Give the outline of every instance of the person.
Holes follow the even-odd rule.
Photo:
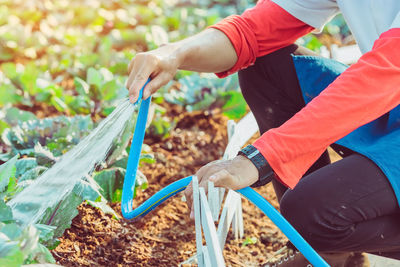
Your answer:
[[[241,15],[233,15],[189,38],[137,55],[130,63],[128,70],[129,76],[127,84],[131,102],[135,102],[140,89],[150,76],[151,80],[144,89],[143,97],[146,98],[173,78],[178,69],[202,72],[213,72],[222,77],[238,72],[241,90],[257,121],[261,135],[253,144],[243,149],[239,155],[231,160],[212,162],[199,169],[197,173],[201,186],[207,187],[207,181],[213,181],[215,185],[235,190],[248,186],[262,185],[272,179],[283,215],[331,266],[368,266],[366,260],[350,264],[349,260],[356,253],[367,252],[400,259],[400,215],[399,211],[400,185],[400,97],[400,0],[372,0],[356,1],[334,0],[261,0],[252,8],[247,10]],[[320,31],[329,20],[338,13],[342,13],[363,54],[357,62],[348,68],[330,60],[317,57],[305,49],[295,44],[296,39],[313,31]],[[298,252],[274,266],[309,266],[305,258]],[[344,157],[331,165],[327,151],[329,145]],[[184,192],[191,207],[191,185]]]

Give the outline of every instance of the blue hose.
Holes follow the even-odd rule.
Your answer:
[[[149,81],[149,79],[140,91],[138,99],[135,105],[141,100],[141,103],[135,127],[134,135],[132,141],[129,154],[126,171],[124,179],[123,190],[122,194],[121,207],[123,217],[127,219],[134,219],[136,214],[136,210],[132,210],[133,208],[133,197],[135,188],[136,176],[140,158],[141,150],[144,138],[145,132],[145,128],[147,120],[151,97],[147,98],[148,99],[142,101],[143,89]]]
[[[138,168],[141,150],[143,142],[151,97],[141,101],[141,103],[128,159],[127,168],[124,181],[121,205],[122,214],[124,218],[132,220],[137,220],[144,216],[169,198],[184,190],[192,180],[192,176],[187,177],[173,182],[156,193],[135,209],[133,209],[133,197],[135,188],[136,174]],[[245,197],[262,211],[288,238],[292,243],[307,259],[310,263],[317,267],[324,267],[329,266],[320,256],[303,238],[291,225],[271,204],[255,191],[249,187],[247,187],[237,191]],[[139,95],[138,102],[142,99],[142,94],[144,86],[149,82],[148,80],[141,90]]]

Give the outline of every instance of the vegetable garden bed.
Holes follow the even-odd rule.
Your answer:
[[[192,256],[196,252],[194,225],[189,219],[186,206],[179,196],[173,198],[138,222],[114,219],[120,214],[121,192],[133,122],[112,145],[104,160],[82,178],[68,195],[54,207],[46,206],[46,199],[37,201],[46,213],[33,225],[19,225],[10,204],[22,190],[31,186],[40,175],[55,164],[97,126],[106,117],[110,115],[127,93],[125,86],[129,61],[139,52],[153,49],[166,42],[173,42],[191,35],[229,15],[240,12],[254,4],[255,0],[232,1],[218,0],[187,1],[143,0],[138,1],[118,0],[56,0],[46,1],[0,0],[0,258],[0,266],[14,267],[24,264],[54,262],[67,266],[175,266]],[[239,119],[248,111],[234,75],[222,80],[214,77],[180,70],[171,82],[153,96],[151,114],[153,119],[148,127],[140,161],[143,174],[138,176],[138,192],[134,204],[138,204],[171,182],[194,173],[203,165],[221,157],[227,144],[226,124],[228,119]],[[243,208],[245,239],[236,241],[230,234],[224,252],[226,263],[234,266],[257,266],[284,244],[286,240],[278,230],[256,207],[243,200]],[[301,40],[302,44],[316,51],[325,45],[353,42],[343,18],[337,17],[320,36],[308,35]],[[258,189],[272,204],[277,205],[271,186]]]
[[[194,227],[194,223],[189,219],[187,206],[179,197],[175,197],[137,222],[131,222],[123,220],[118,221],[88,205],[84,204],[79,207],[79,215],[73,220],[72,227],[65,232],[60,244],[52,253],[59,264],[66,266],[109,266],[119,264],[123,266],[176,266],[196,253]],[[149,187],[144,191],[139,193],[134,202],[135,207],[163,187],[177,179],[193,174],[199,168],[210,161],[221,158],[227,143],[226,128],[227,118],[218,113],[213,115],[205,112],[183,113],[180,106],[168,106],[168,116],[178,118],[177,126],[166,140],[158,141],[151,138],[146,138],[145,143],[149,144],[156,159],[156,164],[145,164],[139,169],[148,177]],[[230,233],[225,247],[224,256],[228,265],[237,266],[258,266],[269,257],[285,243],[286,239],[261,211],[247,201],[243,199],[243,208],[245,239],[236,241]],[[257,190],[276,206],[276,201],[272,188],[268,186]],[[112,207],[120,213],[119,204]]]

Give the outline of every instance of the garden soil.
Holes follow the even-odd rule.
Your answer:
[[[194,222],[189,219],[188,209],[182,200],[183,192],[166,202],[137,222],[132,222],[122,219],[118,221],[96,209],[86,204],[79,205],[79,215],[73,220],[71,228],[67,230],[60,239],[60,245],[52,252],[58,264],[65,266],[176,266],[196,254]],[[150,145],[157,162],[153,164],[145,164],[139,168],[148,177],[149,187],[144,191],[138,193],[138,197],[134,201],[134,208],[171,182],[195,173],[200,167],[209,162],[221,158],[227,143],[227,136],[226,131],[227,119],[216,110],[212,112],[204,112],[186,113],[180,106],[166,106],[168,110],[168,116],[176,120],[177,124],[175,129],[171,131],[169,137],[163,140],[146,136],[145,143]],[[236,240],[230,231],[223,253],[227,266],[259,266],[288,241],[272,222],[257,208],[243,198],[244,239]],[[272,187],[268,185],[257,190],[277,208],[277,202]],[[257,238],[255,244],[242,245],[246,238]],[[119,203],[112,206],[121,215]]]

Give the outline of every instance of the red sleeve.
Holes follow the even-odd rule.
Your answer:
[[[400,54],[397,50],[400,46],[400,28],[395,28],[384,33],[375,42],[372,50],[361,57],[358,62],[350,67],[344,72],[319,95],[313,99],[310,103],[279,128],[272,129],[263,134],[254,144],[268,161],[283,183],[292,188],[296,185],[301,177],[325,150],[328,146],[361,126],[370,122],[391,110],[400,104]]]
[[[231,74],[239,70],[247,67],[255,62],[256,58],[270,53],[293,43],[300,37],[312,31],[314,28],[308,25],[291,15],[279,6],[273,2],[268,0],[260,0],[256,6],[245,11],[241,16],[235,15],[226,18],[212,27],[225,33],[233,45],[235,49],[238,59],[235,65],[229,70],[216,74],[221,78]]]

